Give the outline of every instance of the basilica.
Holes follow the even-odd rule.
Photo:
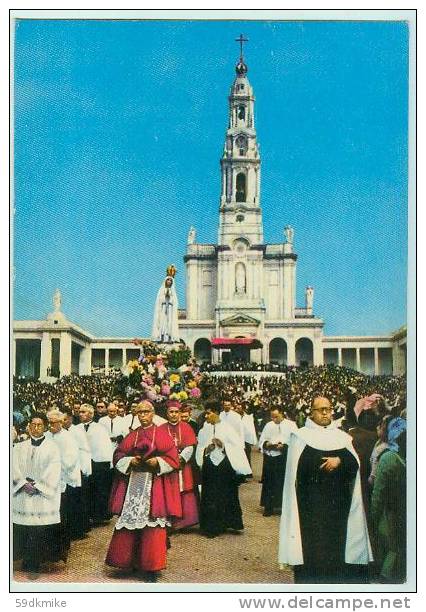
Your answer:
[[[241,53],[229,97],[229,114],[221,165],[221,187],[217,244],[197,244],[195,227],[189,230],[186,256],[186,310],[181,310],[179,325],[181,335],[199,360],[225,361],[239,358],[249,361],[298,365],[330,363],[343,364],[362,370],[389,373],[402,367],[393,362],[393,334],[385,338],[348,338],[324,337],[323,332],[324,320],[315,316],[313,308],[314,288],[308,285],[305,290],[305,303],[298,308],[296,304],[296,287],[297,255],[294,249],[294,228],[286,226],[278,244],[265,244],[263,235],[260,173],[261,161],[255,125],[255,101],[254,92],[247,75],[248,68]]]
[[[305,303],[298,307],[296,303],[297,254],[294,249],[294,228],[285,225],[275,244],[264,243],[261,201],[261,160],[255,124],[255,96],[247,75],[248,69],[241,52],[229,97],[229,114],[221,165],[221,181],[217,244],[202,244],[197,242],[196,228],[190,227],[184,259],[186,270],[186,308],[179,309],[178,324],[180,337],[189,347],[197,360],[207,362],[245,361],[303,366],[329,364],[343,365],[370,374],[403,374],[406,368],[406,328],[381,336],[327,336],[323,334],[324,320],[314,315],[314,288],[308,285],[305,290]],[[120,368],[130,359],[137,357],[140,351],[130,338],[97,338],[68,320],[61,310],[61,296],[57,293],[54,299],[54,309],[44,321],[14,321],[13,374],[50,380],[69,373],[89,374],[95,372],[107,373],[111,368]]]

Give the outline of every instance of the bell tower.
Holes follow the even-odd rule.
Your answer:
[[[306,362],[317,365],[322,363],[322,321],[313,315],[313,289],[309,286],[306,290],[306,303],[304,308],[296,308],[296,271],[297,255],[294,249],[294,229],[287,224],[279,242],[266,244],[264,239],[260,192],[260,172],[261,160],[255,125],[255,99],[253,89],[247,77],[248,69],[243,53],[243,44],[248,40],[241,35],[236,39],[240,46],[240,55],[235,67],[236,73],[228,97],[229,107],[223,154],[220,161],[221,171],[221,185],[219,211],[218,240],[216,244],[201,244],[197,242],[195,229],[191,227],[188,234],[186,256],[186,312],[180,318],[179,327],[185,340],[199,358],[219,362],[234,359],[266,363],[271,362],[294,365]]]
[[[251,245],[263,243],[263,236],[262,217],[260,205],[260,158],[255,127],[254,108],[255,99],[252,88],[247,77],[248,68],[243,58],[243,43],[248,40],[241,35],[237,40],[240,44],[240,57],[236,67],[236,76],[230,90],[229,101],[229,120],[225,138],[224,151],[221,160],[221,185],[220,212],[218,239],[219,245],[231,246],[234,241],[239,238],[245,239]]]
[[[240,44],[240,56],[236,66],[236,76],[230,90],[229,99],[229,117],[221,166],[222,187],[220,200],[217,257],[217,297],[215,309],[216,336],[236,338],[260,338],[262,334],[266,308],[263,297],[263,255],[265,247],[263,241],[262,215],[260,205],[260,158],[255,127],[254,106],[255,100],[253,90],[247,77],[248,68],[244,60],[242,46],[246,39],[241,35],[237,40]]]

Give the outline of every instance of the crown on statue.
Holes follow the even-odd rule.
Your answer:
[[[177,270],[174,264],[172,264],[167,267],[166,272],[167,276],[174,278],[176,274]]]

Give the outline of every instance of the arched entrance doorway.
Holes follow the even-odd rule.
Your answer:
[[[16,339],[16,376],[34,379],[40,378],[40,374],[46,377],[47,371],[40,372],[41,340],[35,339]]]
[[[194,345],[194,357],[198,363],[211,363],[211,344],[209,340],[205,338],[199,338]]]
[[[274,364],[283,365],[287,365],[287,344],[284,339],[280,338],[274,338],[269,345],[269,362]]]
[[[241,361],[250,362],[250,350],[251,350],[249,346],[241,345],[236,345],[231,348],[231,361]],[[245,336],[236,336],[236,338],[245,338]]]
[[[307,367],[313,365],[313,345],[312,341],[308,338],[299,338],[296,343],[295,347],[296,357],[296,366]]]

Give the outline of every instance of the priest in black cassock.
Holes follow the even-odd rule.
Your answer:
[[[222,422],[220,417],[221,403],[214,399],[208,399],[205,405],[205,423],[199,433],[196,454],[196,460],[201,472],[200,529],[207,537],[215,537],[229,529],[240,532],[243,528],[242,513],[238,495],[238,485],[242,482],[242,478],[251,474],[251,468],[248,462],[241,439],[235,430],[227,423]]]
[[[332,406],[326,397],[316,397],[305,426],[293,432],[290,438],[283,497],[279,550],[279,563],[294,566],[295,583],[353,583],[366,581],[368,564],[372,557],[364,509],[362,499],[358,457],[353,449],[351,437],[336,427],[332,420]]]

